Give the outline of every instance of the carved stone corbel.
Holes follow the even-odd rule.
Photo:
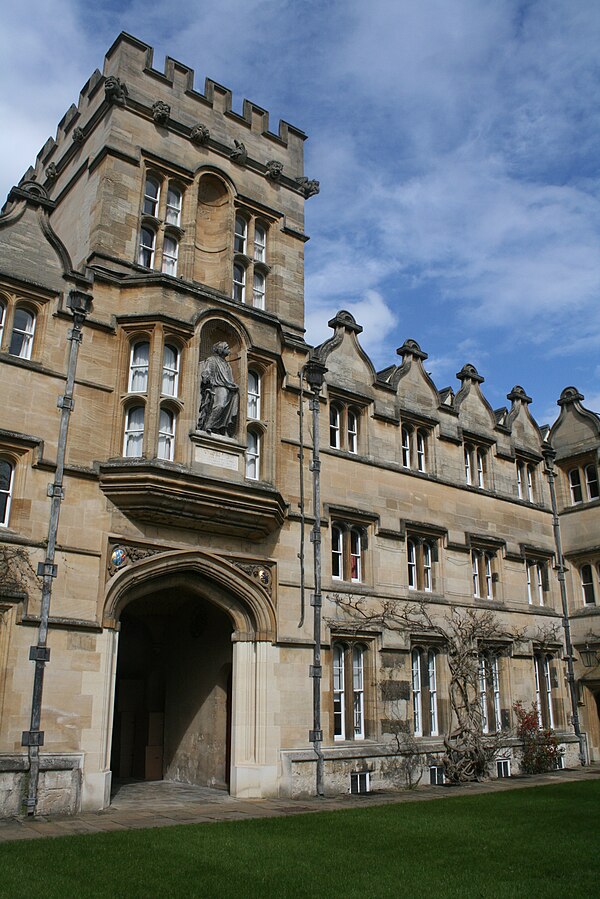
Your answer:
[[[230,153],[229,158],[233,161],[240,165],[245,165],[247,161],[248,156],[246,148],[244,143],[235,139],[234,140],[234,149]]]
[[[159,100],[152,105],[152,115],[155,123],[162,126],[166,126],[170,117],[171,107],[163,101]]]
[[[205,145],[210,138],[210,131],[206,125],[198,123],[191,129],[190,138],[192,142],[198,145]]]

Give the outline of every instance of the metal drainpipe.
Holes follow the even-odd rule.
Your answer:
[[[299,451],[298,455],[299,465],[299,487],[300,499],[299,503],[300,515],[300,545],[298,555],[300,567],[300,616],[298,628],[302,628],[304,624],[305,614],[305,504],[304,481],[304,366],[299,373],[300,388],[299,407],[298,411],[299,421]]]
[[[45,666],[50,657],[50,649],[47,645],[49,618],[53,580],[57,575],[55,556],[61,501],[64,497],[63,482],[66,449],[69,421],[73,406],[74,382],[79,345],[82,339],[81,327],[91,308],[91,296],[75,290],[70,292],[67,304],[73,314],[73,325],[68,334],[70,348],[65,392],[58,400],[57,405],[61,410],[54,483],[48,485],[48,495],[51,499],[46,558],[38,564],[37,574],[42,577],[42,593],[37,645],[30,647],[30,659],[35,665],[31,710],[30,729],[23,732],[21,746],[28,747],[29,765],[29,787],[26,805],[28,815],[34,815],[36,811],[40,765],[39,750],[44,743],[44,732],[40,730]]]
[[[542,451],[546,467],[546,473],[550,489],[554,536],[557,559],[557,574],[560,590],[563,615],[562,623],[564,628],[567,667],[567,678],[570,693],[572,710],[572,724],[580,745],[579,759],[583,767],[587,762],[585,739],[580,728],[577,700],[577,694],[573,661],[573,653],[565,578],[565,568],[556,495],[554,463],[556,452],[550,445],[545,445]]]
[[[314,525],[310,535],[313,546],[314,574],[314,592],[311,597],[311,604],[314,610],[313,625],[314,646],[313,651],[313,663],[310,667],[310,675],[313,679],[313,728],[309,733],[309,740],[312,744],[317,758],[316,767],[316,796],[324,797],[324,758],[322,750],[323,734],[321,720],[321,685],[322,671],[321,648],[321,613],[322,605],[321,582],[321,539],[320,486],[319,427],[320,403],[319,397],[327,368],[316,359],[310,359],[305,368],[306,379],[313,392],[310,402],[313,427],[313,449],[310,467],[313,474],[313,505]]]

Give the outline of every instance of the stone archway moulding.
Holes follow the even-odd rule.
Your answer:
[[[274,607],[269,596],[256,582],[241,570],[220,557],[196,550],[168,551],[157,554],[126,567],[108,582],[105,595],[103,618],[103,627],[116,629],[122,611],[128,603],[150,593],[170,587],[181,589],[182,587],[221,608],[230,618],[234,626],[233,641],[259,641],[274,642],[276,637],[276,620]]]

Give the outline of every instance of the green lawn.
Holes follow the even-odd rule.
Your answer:
[[[364,808],[283,818],[184,826],[18,842],[0,845],[0,895],[16,899],[20,897],[149,897],[312,897],[449,897],[593,897],[599,895],[600,853],[599,825],[600,781],[595,780],[468,797],[452,797],[438,801],[370,807],[366,798]]]

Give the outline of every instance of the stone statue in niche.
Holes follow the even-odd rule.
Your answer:
[[[198,430],[232,437],[235,431],[239,406],[239,386],[234,382],[231,367],[227,359],[230,352],[230,346],[225,341],[214,344],[212,348],[212,354],[204,362],[200,379],[200,387],[201,399],[197,426]]]

